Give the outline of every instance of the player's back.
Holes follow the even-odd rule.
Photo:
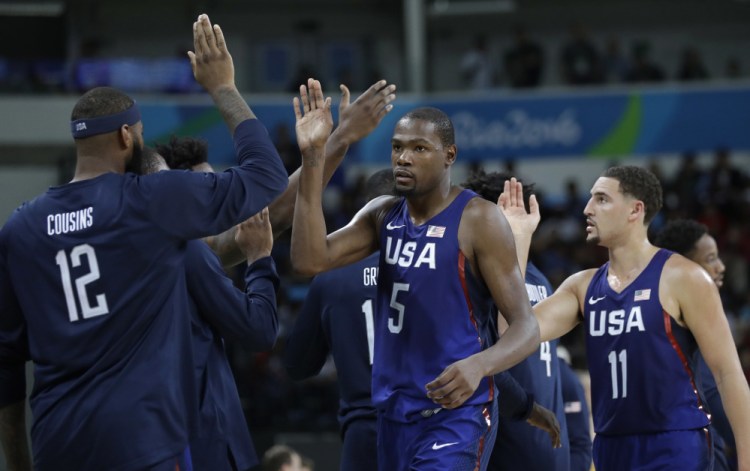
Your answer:
[[[435,404],[425,395],[425,385],[436,377],[449,365],[488,347],[488,313],[492,300],[481,280],[475,279],[459,246],[457,234],[464,207],[477,194],[464,189],[444,210],[422,225],[412,224],[405,198],[397,202],[385,217],[381,231],[375,347],[375,360],[373,366],[373,403],[390,420],[407,422],[435,410]],[[467,404],[482,404],[493,399],[494,387],[490,378],[484,378]]]
[[[136,191],[138,177],[108,173],[99,177],[54,188],[18,209],[3,229],[2,248],[28,332],[30,355],[35,364],[35,383],[31,401],[34,419],[32,438],[36,466],[63,469],[89,469],[111,462],[111,469],[130,469],[178,454],[186,444],[186,432],[194,405],[186,296],[183,263],[183,243],[154,223],[144,192]]]
[[[606,435],[639,434],[679,430],[692,430],[708,426],[708,419],[695,388],[694,370],[689,361],[696,348],[695,340],[687,329],[680,326],[663,308],[659,299],[659,283],[663,267],[672,252],[661,249],[638,277],[619,293],[613,290],[607,281],[608,263],[601,267],[592,278],[586,293],[583,322],[586,330],[587,355],[591,379],[592,408],[595,432]]]
[[[356,263],[319,275],[314,282],[324,288],[322,299],[321,320],[338,373],[340,400],[339,418],[342,428],[346,428],[348,422],[360,417],[375,418],[375,410],[372,404],[371,387],[374,340],[374,323],[379,252]]]
[[[535,402],[555,413],[561,429],[561,448],[553,448],[548,433],[525,422],[499,418],[498,434],[488,470],[551,470],[561,471],[569,469],[569,444],[565,417],[559,366],[556,351],[558,340],[548,342],[542,342],[538,351],[508,370],[513,377],[525,390],[533,395]],[[525,281],[527,293],[532,306],[553,293],[549,280],[530,262],[526,271]],[[498,400],[503,400],[501,395]]]

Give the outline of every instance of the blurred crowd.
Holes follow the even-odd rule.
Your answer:
[[[535,36],[525,25],[518,24],[506,35],[500,37],[478,34],[472,38],[457,38],[472,44],[450,64],[440,63],[443,70],[437,71],[428,54],[427,66],[433,74],[460,74],[457,87],[464,90],[526,89],[559,84],[575,86],[627,83],[677,82],[736,79],[744,76],[740,57],[729,55],[721,59],[723,66],[710,68],[705,61],[700,47],[685,43],[676,67],[672,71],[654,57],[664,57],[666,49],[673,49],[675,45],[642,39],[633,40],[628,43],[616,36],[599,34],[595,39],[584,25],[577,23],[570,26],[566,37],[554,49]],[[183,49],[179,47],[174,55],[166,57],[112,57],[106,50],[106,41],[96,37],[81,39],[76,52],[66,57],[44,57],[31,59],[0,55],[0,93],[81,93],[96,86],[109,85],[135,92],[186,93],[201,92],[194,80]],[[354,90],[363,89],[382,76],[378,63],[367,60],[366,71],[354,71],[351,65],[329,71],[320,70],[307,61],[288,65],[286,57],[293,51],[269,50],[265,75],[287,82],[282,89],[296,91],[302,80],[312,76],[345,83]],[[266,91],[261,83],[246,87],[258,91]],[[351,50],[357,50],[357,40],[351,39]]]
[[[746,374],[750,380],[750,227],[750,173],[733,163],[729,148],[715,149],[710,165],[700,165],[696,155],[687,152],[680,158],[681,166],[672,174],[666,177],[656,158],[648,165],[661,181],[664,191],[664,208],[650,225],[650,237],[670,219],[691,218],[705,224],[718,243],[720,255],[726,267],[721,295]],[[280,355],[305,295],[309,280],[293,275],[288,259],[288,234],[275,242],[274,255],[283,277],[282,290],[279,300],[280,336],[273,351],[259,355],[248,354],[237,345],[230,345],[238,385],[252,429],[280,431],[336,431],[337,394],[335,368],[331,362],[325,366],[318,377],[299,383],[290,379],[285,372]],[[589,182],[569,180],[563,196],[547,197],[544,188],[535,188],[542,209],[542,220],[534,239],[531,258],[556,288],[570,274],[586,268],[598,267],[608,259],[604,249],[586,244],[583,210],[588,199]],[[329,232],[341,226],[364,204],[362,185],[365,179],[365,175],[347,186],[342,178],[334,179],[328,198],[326,215]],[[561,340],[571,353],[574,369],[586,370],[583,329],[580,325]],[[513,167],[509,161],[505,166],[512,172]],[[289,168],[295,168],[296,162],[290,161]]]

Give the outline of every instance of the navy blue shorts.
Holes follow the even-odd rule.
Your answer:
[[[442,409],[430,416],[411,423],[394,422],[379,415],[378,422],[378,469],[382,471],[485,471],[493,448],[497,430],[497,401],[488,404],[464,406],[452,410]]]
[[[593,445],[593,453],[594,465],[597,470],[616,471],[704,471],[713,469],[713,452],[708,430],[704,429],[682,431],[674,431],[646,434],[636,434],[616,436],[604,436],[599,434],[595,437]]]
[[[364,418],[351,421],[348,425],[344,433],[340,469],[343,471],[355,470],[360,471],[377,471],[377,420],[374,418]]]

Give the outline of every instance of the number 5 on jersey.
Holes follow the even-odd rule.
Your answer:
[[[394,317],[389,316],[388,323],[388,328],[390,332],[396,334],[400,333],[403,327],[403,323],[405,310],[405,306],[396,300],[400,291],[408,292],[410,284],[406,283],[394,283],[390,303],[391,308],[397,311],[398,315],[394,322]]]
[[[76,301],[76,297],[81,307],[82,318],[86,319],[103,315],[109,313],[107,301],[104,294],[95,294],[96,305],[91,306],[87,289],[87,285],[99,279],[100,275],[98,264],[94,248],[86,243],[75,247],[70,252],[70,264],[64,250],[58,251],[55,259],[60,271],[70,321],[75,322],[80,320]],[[80,267],[83,256],[87,259],[89,272],[75,279],[76,292],[74,292],[70,273],[70,265],[74,268]]]

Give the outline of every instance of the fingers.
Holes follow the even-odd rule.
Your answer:
[[[209,52],[216,47],[216,42],[214,32],[209,19],[206,14],[199,15],[199,29],[201,29],[203,34],[207,49],[206,48],[206,52]]]
[[[196,20],[193,24],[193,34],[195,54],[199,55],[203,54],[205,43],[202,32],[202,29],[199,28],[199,22]]]
[[[315,108],[316,109],[324,108],[325,104],[325,100],[320,82],[321,81],[315,80],[311,80],[312,84],[312,92],[314,96]]]
[[[293,100],[293,108],[295,116],[295,120],[298,121],[302,119],[302,111],[300,108],[300,101],[298,97],[294,97]]]
[[[225,38],[222,30],[220,26],[217,24],[213,26],[213,30],[215,35],[216,41],[216,46],[221,53],[228,53]]]
[[[195,74],[196,68],[196,57],[194,52],[190,51],[187,52],[190,61],[192,72],[193,70],[193,74]]]
[[[310,100],[308,94],[308,88],[304,85],[300,85],[300,97],[302,104],[302,108],[303,114],[309,113],[311,109],[310,106]]]
[[[350,92],[347,86],[341,83],[340,88],[342,95],[341,100],[339,106],[339,112],[340,112],[344,109],[349,106],[350,102]]]
[[[540,214],[540,210],[536,195],[532,194],[529,199],[529,211],[532,215],[539,216]]]

